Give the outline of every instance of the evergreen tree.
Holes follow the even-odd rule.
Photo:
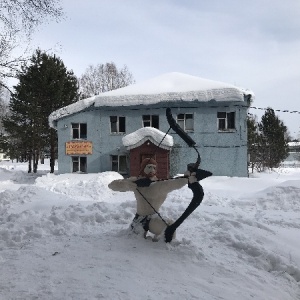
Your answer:
[[[45,151],[50,152],[50,170],[54,173],[55,159],[57,156],[57,134],[55,130],[49,126],[48,117],[53,111],[77,101],[79,97],[78,90],[78,82],[72,71],[68,71],[61,60],[54,55],[50,55],[38,49],[31,59],[29,66],[24,66],[21,73],[18,75],[19,83],[15,88],[15,93],[13,93],[9,103],[10,113],[10,117],[4,119],[3,123],[6,131],[9,135],[9,142],[11,150],[18,146],[17,154],[21,156],[25,149],[26,159],[29,163],[28,171],[31,172],[31,162],[33,162],[33,171],[37,172],[37,166],[41,153]]]
[[[258,125],[256,119],[252,116],[248,116],[247,119],[247,124],[248,144],[249,165],[251,168],[253,173],[254,168],[256,167],[259,155],[258,150],[259,138],[258,129]]]
[[[257,121],[256,116],[252,116],[247,118],[248,140],[249,167],[250,166],[252,170],[253,173],[254,169],[261,171],[264,169],[265,162],[264,164],[265,158],[265,141],[263,136],[259,130],[259,124]]]
[[[262,172],[266,168],[271,168],[278,167],[281,162],[288,156],[288,142],[290,138],[286,127],[275,114],[273,109],[268,108],[262,117],[261,122],[257,122],[256,118],[252,117],[248,117],[247,121],[248,133],[248,151],[250,159],[249,164],[252,170],[255,169]]]
[[[274,110],[268,107],[266,111],[261,120],[259,124],[259,129],[261,133],[262,138],[261,143],[265,149],[264,153],[264,161],[265,167],[271,168],[278,167],[281,162],[288,156],[288,141],[287,128],[284,124],[275,114]]]

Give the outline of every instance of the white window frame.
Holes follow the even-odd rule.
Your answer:
[[[177,115],[177,122],[178,124],[184,131],[189,132],[194,132],[194,114],[192,113],[181,113]],[[187,121],[191,119],[192,120],[191,123],[192,121],[191,125],[189,125],[189,121]]]
[[[71,156],[71,161],[72,173],[87,173],[87,157],[85,156]],[[76,162],[78,165],[78,166],[75,170],[74,165]],[[84,162],[85,159],[85,164],[83,164]]]
[[[127,166],[127,156],[122,154],[118,155],[111,155],[111,170],[117,172],[121,174],[126,174],[128,173]],[[121,161],[124,160],[126,161]]]
[[[110,130],[111,134],[125,134],[126,132],[126,117],[124,116],[110,116]],[[114,132],[113,129],[113,124],[115,124],[116,129]],[[116,118],[116,122],[113,123],[112,120],[114,118]],[[122,130],[123,125],[124,127],[124,131],[120,131]],[[120,121],[121,117],[124,121]]]
[[[217,127],[219,132],[235,132],[236,130],[235,112],[228,112],[221,111],[217,112]],[[222,117],[221,115],[222,113]],[[233,126],[232,124],[233,122]]]

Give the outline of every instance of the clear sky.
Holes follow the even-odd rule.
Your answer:
[[[271,107],[275,110],[300,111],[300,0],[181,0],[63,0],[62,4],[66,17],[59,23],[52,22],[45,24],[35,33],[32,45],[45,50],[50,49],[62,59],[68,69],[72,69],[77,76],[81,76],[90,64],[94,65],[114,61],[119,68],[127,65],[137,83],[164,73],[173,72],[180,72],[209,79],[228,83],[252,90],[256,96],[253,106],[261,108]],[[288,128],[292,136],[296,138],[300,130],[300,114],[276,112]],[[257,114],[260,118],[264,111],[251,109],[251,113]]]

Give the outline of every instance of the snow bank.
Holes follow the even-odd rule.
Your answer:
[[[35,180],[16,166],[15,168],[0,168],[0,292],[0,299],[143,299],[235,299],[294,300],[299,299],[300,266],[299,205],[300,171],[295,170],[258,174],[250,178],[211,177],[202,181],[206,197],[198,209],[179,227],[176,239],[170,245],[161,240],[157,243],[129,234],[128,227],[135,212],[135,203],[133,193],[117,193],[108,189],[107,184],[113,180],[123,178],[118,173],[108,172],[93,174],[36,174]],[[162,216],[177,219],[191,201],[192,192],[186,187],[171,193],[161,209]]]

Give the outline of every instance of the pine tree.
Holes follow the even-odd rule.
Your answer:
[[[254,116],[249,117],[248,115],[247,120],[247,124],[248,144],[249,164],[253,173],[253,171],[257,164],[259,154],[258,151],[259,136],[258,131],[258,125],[256,120]]]
[[[10,117],[4,119],[3,124],[9,136],[11,148],[15,147],[17,144],[19,148],[17,152],[19,156],[25,151],[26,159],[29,163],[28,171],[31,172],[31,160],[33,163],[33,171],[36,172],[38,160],[42,152],[46,151],[50,152],[50,171],[54,173],[55,160],[57,153],[57,134],[55,130],[49,126],[48,119],[51,112],[65,106],[77,101],[79,97],[78,90],[78,82],[72,71],[68,71],[61,60],[54,55],[50,55],[38,49],[32,57],[29,66],[24,66],[21,73],[18,75],[19,83],[15,88],[15,93],[13,93],[9,103],[10,113]]]
[[[281,162],[288,156],[288,145],[287,128],[284,124],[275,114],[274,110],[268,107],[264,115],[263,115],[259,124],[259,129],[261,133],[262,138],[260,143],[263,145],[264,149],[263,158],[264,156],[264,163],[265,167],[271,168],[278,167]]]

